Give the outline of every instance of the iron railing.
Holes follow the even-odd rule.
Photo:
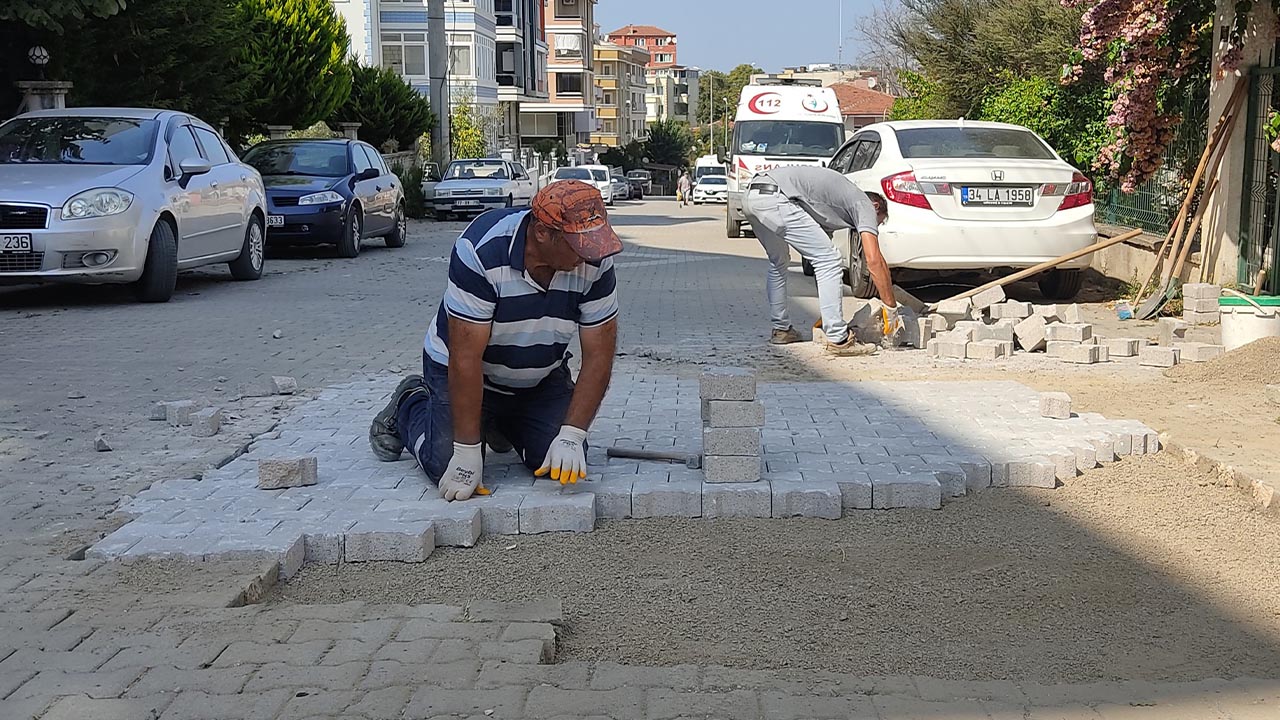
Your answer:
[[[1272,149],[1266,130],[1270,114],[1280,109],[1280,93],[1276,93],[1276,76],[1280,74],[1280,67],[1255,67],[1250,69],[1247,79],[1249,87],[1246,121],[1244,178],[1241,188],[1241,210],[1238,243],[1237,279],[1241,286],[1253,289],[1260,271],[1267,269],[1267,277],[1262,291],[1267,294],[1280,294],[1280,272],[1276,271],[1277,236],[1280,231],[1280,154]]]

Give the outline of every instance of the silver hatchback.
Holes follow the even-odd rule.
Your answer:
[[[172,111],[123,108],[78,108],[31,112],[0,124],[0,282],[9,284],[39,282],[131,283],[141,301],[166,302],[174,291],[177,271],[215,263],[228,263],[235,280],[257,280],[262,274],[265,240],[265,193],[259,172],[241,161],[212,127],[190,115]]]

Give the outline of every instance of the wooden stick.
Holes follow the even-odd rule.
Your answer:
[[[1193,243],[1193,239],[1207,213],[1212,196],[1216,191],[1219,183],[1218,178],[1214,177],[1210,181],[1206,189],[1189,230],[1182,244],[1182,249],[1173,268],[1170,279],[1180,279],[1182,270],[1189,255],[1190,249]]]
[[[1219,183],[1218,174],[1235,127],[1233,122],[1228,127],[1218,144],[1210,164],[1211,169],[1206,176],[1206,187],[1197,210],[1197,217],[1193,228],[1175,244],[1175,248],[1180,246],[1181,253],[1171,247],[1170,260],[1177,254],[1177,263],[1171,263],[1170,271],[1164,279],[1162,292],[1167,291],[1170,281],[1179,278],[1200,223],[1211,198]]]
[[[1212,153],[1216,150],[1222,135],[1236,124],[1236,113],[1245,96],[1244,90],[1248,87],[1248,81],[1237,81],[1232,93],[1206,144],[1174,223],[1156,252],[1156,262],[1150,275],[1141,287],[1137,297],[1140,298],[1145,295],[1148,288],[1159,275],[1163,265],[1163,259],[1174,237],[1178,235],[1184,226],[1191,201],[1195,194]]]
[[[1254,288],[1253,294],[1256,296],[1261,294],[1268,272],[1267,268],[1263,267],[1258,273]]]
[[[1136,229],[1101,241],[1087,247],[1025,269],[973,289],[948,298],[943,301],[964,299],[998,286],[1004,286],[1058,266],[1070,261],[1137,237],[1144,232],[1140,229]]]

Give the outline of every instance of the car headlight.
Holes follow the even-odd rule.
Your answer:
[[[344,198],[336,192],[332,191],[326,191],[302,196],[299,200],[299,205],[313,205],[343,202]]]
[[[451,194],[451,190],[447,189],[437,189],[433,192],[435,197],[449,197]]]
[[[134,199],[134,195],[126,191],[112,188],[99,188],[83,192],[71,198],[63,207],[61,213],[61,219],[67,220],[102,217],[120,214],[128,210]]]
[[[498,196],[502,194],[502,188],[486,188],[484,191],[486,196]]]

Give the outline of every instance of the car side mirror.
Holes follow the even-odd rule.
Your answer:
[[[212,165],[206,160],[199,158],[190,158],[182,160],[179,164],[179,170],[180,176],[178,180],[179,185],[185,189],[190,179],[196,176],[208,173],[212,170]]]
[[[359,172],[355,177],[355,181],[362,181],[374,179],[380,176],[380,171],[375,168],[367,168]]]

